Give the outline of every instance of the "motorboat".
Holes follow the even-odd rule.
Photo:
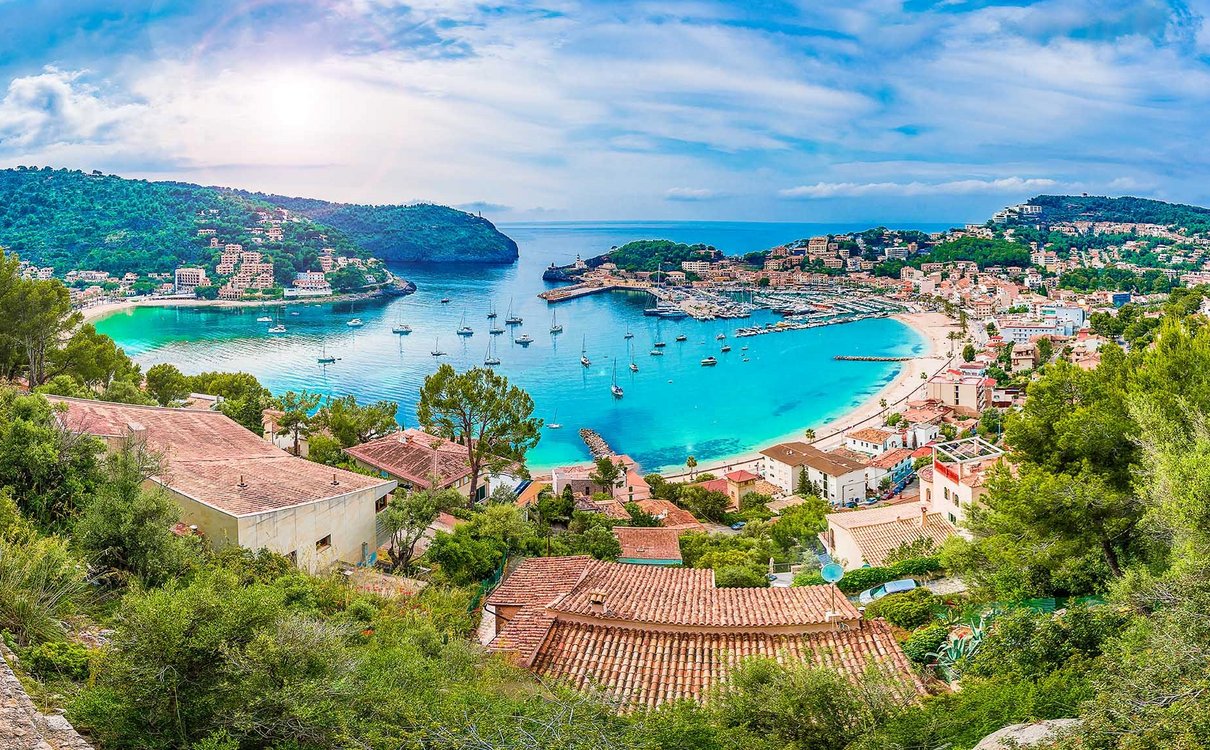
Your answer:
[[[268,329],[268,333],[273,334],[280,334],[285,333],[287,329],[284,325],[278,324]]]
[[[269,316],[261,316],[256,318],[256,322],[261,323],[271,322],[272,318]]]
[[[440,300],[441,305],[442,304],[448,304],[451,302],[451,298],[445,297]]]
[[[702,359],[700,363],[703,366],[713,366],[717,364],[717,360],[714,356],[709,356],[709,357]]]
[[[726,345],[722,346],[720,351],[723,353],[726,353],[731,351],[731,347],[729,345]]]
[[[534,340],[530,335],[522,333],[522,335],[514,339],[515,343],[525,346],[531,344]]]
[[[346,322],[347,327],[362,327],[365,323],[359,318],[355,318]]]
[[[412,329],[409,325],[403,324],[397,324],[392,327],[392,332],[396,334],[406,335],[411,333]]]
[[[687,336],[684,334],[679,334],[675,337],[675,341],[679,342],[683,342],[687,340]]]

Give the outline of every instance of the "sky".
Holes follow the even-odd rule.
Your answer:
[[[1038,193],[1133,195],[1209,205],[1210,0],[1051,0],[998,3],[973,0],[644,1],[479,3],[462,0],[229,0],[134,2],[127,0],[0,0],[0,167],[28,165],[76,168],[156,180],[170,179],[361,203],[437,202],[478,212],[496,221],[653,220],[867,221],[872,223],[974,221]]]

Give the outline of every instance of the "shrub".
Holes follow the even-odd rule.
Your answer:
[[[873,602],[866,607],[866,616],[871,617],[882,617],[893,624],[905,629],[913,629],[923,625],[931,620],[933,610],[939,603],[939,599],[927,589],[919,588],[907,592],[891,594]]]
[[[936,557],[922,557],[904,560],[889,566],[861,568],[846,572],[844,578],[836,585],[845,593],[854,594],[890,581],[902,578],[914,578],[927,577],[942,570],[940,560]],[[804,572],[795,577],[794,586],[803,586],[820,585],[824,583],[818,572]]]
[[[929,662],[928,655],[937,651],[944,644],[948,637],[948,628],[940,623],[933,623],[913,632],[903,644],[904,653],[915,663],[922,664]]]
[[[61,676],[74,681],[81,681],[89,676],[89,651],[83,646],[75,642],[59,641],[44,643],[30,650],[28,656],[30,669],[34,674],[43,679]]]

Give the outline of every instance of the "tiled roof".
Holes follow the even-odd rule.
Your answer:
[[[849,433],[847,437],[860,441],[881,444],[885,442],[888,438],[892,437],[893,433],[875,428],[865,428]]]
[[[471,472],[465,446],[437,437],[419,429],[405,429],[377,439],[345,449],[346,453],[361,462],[420,487],[428,487],[432,476],[436,473],[442,486],[449,486]]]
[[[247,516],[311,503],[378,486],[384,494],[394,487],[394,482],[337,469],[292,456],[218,412],[133,405],[78,399],[51,397],[68,408],[59,416],[66,429],[112,439],[140,436],[164,458],[164,473],[152,479],[180,494],[233,516]]]
[[[912,458],[913,453],[910,449],[900,448],[888,451],[870,461],[870,465],[879,468],[890,469],[904,461]]]
[[[544,606],[555,598],[571,590],[580,579],[593,559],[587,555],[543,558],[528,558],[515,570],[506,577],[499,586],[486,599],[486,604],[498,606],[502,605],[527,606],[536,604]]]
[[[760,451],[761,454],[781,463],[791,466],[799,466],[805,464],[806,450],[816,450],[806,443],[800,442],[789,442],[775,445]]]
[[[862,470],[865,466],[835,452],[825,452],[803,442],[789,442],[776,445],[761,451],[761,454],[781,463],[796,467],[805,465],[820,471],[830,476],[839,476],[854,471]]]
[[[741,469],[729,473],[725,475],[725,478],[733,482],[739,483],[757,480],[759,477],[751,472]]]
[[[680,534],[677,530],[663,527],[631,527],[617,526],[612,529],[622,548],[620,558],[631,560],[656,560],[660,561],[673,560],[680,562],[682,558],[679,545]]]
[[[924,688],[912,674],[909,663],[884,621],[860,622],[847,630],[792,634],[649,630],[592,622],[569,622],[555,621],[534,660],[532,669],[540,675],[565,682],[578,689],[598,689],[622,710],[656,706],[680,699],[703,700],[729,673],[745,657],[768,657],[783,663],[801,662],[829,668],[856,680],[872,663],[902,682],[904,697],[920,695]]]
[[[696,483],[696,486],[700,486],[709,491],[720,492],[726,494],[728,490],[728,481],[724,478],[718,478]]]
[[[830,514],[826,516],[829,526],[847,530],[862,553],[863,561],[873,566],[883,565],[889,553],[901,545],[925,538],[938,545],[956,533],[955,527],[940,513],[928,512],[921,525],[922,510],[920,504],[901,504],[861,510]]]
[[[700,530],[704,529],[703,524],[699,521],[688,511],[681,508],[670,501],[659,498],[650,498],[635,501],[642,511],[660,518],[662,526],[674,528]]]

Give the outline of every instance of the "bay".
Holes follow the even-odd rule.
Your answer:
[[[711,244],[730,254],[762,249],[817,233],[854,231],[864,226],[732,222],[518,223],[499,227],[519,243],[521,260],[508,266],[394,265],[391,270],[417,283],[416,294],[388,301],[305,304],[274,308],[142,307],[118,312],[96,323],[143,366],[170,361],[187,373],[235,369],[253,373],[275,393],[306,388],[327,395],[353,394],[360,400],[390,399],[400,403],[399,421],[414,426],[416,398],[424,378],[443,362],[461,369],[482,365],[491,338],[502,363],[496,369],[532,395],[538,416],[564,427],[546,430],[528,460],[534,470],[588,459],[588,452],[577,433],[582,426],[597,430],[617,451],[628,453],[648,471],[676,467],[692,454],[701,463],[745,453],[809,427],[818,428],[868,399],[899,374],[897,363],[835,362],[834,354],[908,356],[924,352],[925,340],[899,321],[879,319],[743,339],[733,338],[735,327],[776,321],[774,314],[760,311],[745,321],[670,321],[642,316],[651,298],[638,292],[598,294],[550,306],[535,295],[553,285],[540,280],[546,265],[594,255],[630,240],[660,238]],[[501,336],[490,336],[487,312],[494,304],[501,327],[510,309],[525,321]],[[272,335],[256,318],[267,314],[287,327],[287,334]],[[315,360],[324,350],[340,361],[323,367]],[[609,390],[616,374],[625,396],[616,400]],[[664,357],[649,354],[656,340],[667,341]],[[732,352],[721,354],[718,333],[726,333]],[[561,335],[550,334],[553,312],[565,329]],[[401,321],[414,330],[404,337],[390,330]],[[717,367],[702,367],[699,360],[712,354],[720,359]],[[464,338],[454,333],[465,321],[475,334]],[[524,332],[535,340],[528,347],[514,342]],[[579,364],[582,348],[593,363],[587,368]],[[345,324],[355,316],[365,323],[357,329]],[[448,354],[438,359],[430,354],[436,347]],[[935,231],[939,224],[907,227]]]

